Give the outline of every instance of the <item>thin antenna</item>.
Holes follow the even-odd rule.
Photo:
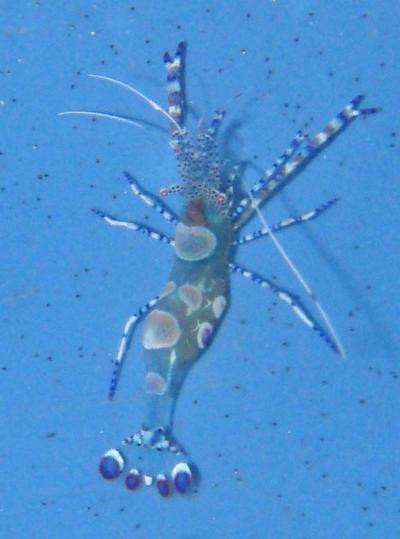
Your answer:
[[[315,305],[326,326],[330,335],[337,347],[339,354],[344,358],[346,357],[346,353],[328,316],[316,296],[300,272],[290,258],[272,231],[260,210],[254,198],[249,191],[247,191],[250,199],[252,200],[252,204],[262,224],[268,232],[268,235],[274,244],[276,248],[288,266]]]
[[[154,110],[160,113],[166,117],[176,128],[181,135],[183,131],[182,129],[173,117],[154,101],[146,96],[141,92],[132,86],[125,83],[116,79],[105,76],[93,74],[88,74],[89,77],[107,81],[115,84],[127,89],[142,99]]]
[[[78,110],[76,111],[65,111],[57,113],[59,116],[68,115],[83,115],[87,116],[105,118],[120,121],[120,122],[130,124],[142,129],[145,127],[139,123],[119,115],[99,112],[93,111],[88,111]]]

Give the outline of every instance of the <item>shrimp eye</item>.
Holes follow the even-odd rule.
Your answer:
[[[223,193],[219,193],[216,197],[216,202],[220,204],[225,202],[226,200],[226,195]]]

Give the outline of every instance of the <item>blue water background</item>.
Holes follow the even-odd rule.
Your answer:
[[[10,539],[90,539],[161,538],[320,539],[399,538],[400,534],[398,234],[399,106],[399,3],[394,1],[190,1],[4,1],[1,8],[0,77],[0,193],[1,215],[0,339],[1,461],[0,537]],[[106,397],[111,362],[124,321],[159,290],[168,276],[172,256],[168,247],[133,233],[108,227],[89,211],[93,206],[123,218],[145,220],[170,233],[169,225],[130,194],[121,172],[128,168],[151,192],[177,181],[176,166],[162,129],[141,130],[115,122],[56,116],[61,110],[88,109],[124,114],[166,127],[164,120],[125,90],[87,77],[92,72],[128,81],[160,103],[165,104],[163,54],[182,40],[187,41],[187,93],[193,116],[209,120],[215,107],[225,108],[227,116],[221,139],[225,155],[250,162],[244,179],[250,187],[305,123],[315,133],[356,94],[367,93],[366,105],[382,105],[383,113],[364,121],[358,120],[263,210],[268,222],[307,210],[337,195],[341,202],[317,220],[278,236],[327,309],[348,353],[343,362],[283,304],[277,304],[269,293],[237,275],[232,280],[231,308],[213,345],[193,370],[183,389],[176,417],[176,434],[201,470],[202,480],[195,495],[162,500],[151,488],[132,495],[119,483],[105,483],[96,472],[99,455],[141,425],[143,368],[138,333],[133,342],[116,399],[111,404]],[[237,261],[305,296],[268,239],[240,248]],[[246,230],[260,227],[255,217]],[[178,209],[178,196],[169,202]]]

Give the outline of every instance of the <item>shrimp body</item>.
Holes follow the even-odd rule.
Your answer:
[[[270,226],[263,223],[263,228],[240,237],[237,233],[259,207],[275,195],[289,180],[357,117],[365,117],[378,112],[378,108],[359,108],[364,96],[356,96],[320,131],[310,138],[300,130],[282,154],[254,185],[247,196],[241,197],[238,182],[240,167],[234,165],[230,167],[223,166],[218,154],[217,133],[224,114],[217,110],[208,128],[201,123],[193,135],[187,131],[184,120],[185,109],[182,88],[184,43],[180,43],[173,58],[167,53],[163,56],[167,74],[167,111],[133,87],[114,79],[99,75],[91,76],[122,86],[143,99],[170,122],[169,143],[177,160],[181,183],[160,190],[161,197],[178,192],[184,196],[182,216],[179,220],[160,198],[145,192],[131,175],[125,172],[133,194],[155,210],[171,224],[177,226],[174,238],[141,223],[116,219],[99,210],[92,210],[110,225],[140,232],[150,238],[167,244],[174,249],[174,262],[167,282],[160,294],[151,299],[126,321],[114,366],[109,392],[110,399],[114,396],[133,332],[139,321],[144,320],[142,342],[146,371],[144,384],[146,407],[141,428],[122,441],[122,447],[109,449],[100,460],[99,471],[105,479],[117,479],[129,462],[125,483],[129,490],[135,490],[142,483],[148,486],[155,484],[161,496],[169,496],[171,489],[171,479],[176,491],[182,494],[190,490],[194,469],[185,450],[176,441],[173,434],[173,415],[182,384],[190,369],[207,349],[226,311],[229,300],[229,274],[239,274],[268,290],[280,301],[288,305],[301,322],[318,334],[334,352],[343,356],[343,350],[333,331],[326,331],[308,312],[297,297],[275,282],[234,263],[233,258],[236,247],[268,235],[276,243],[273,234],[316,218],[333,206],[337,199],[330,200],[300,215],[288,217]],[[79,114],[110,118],[137,125],[134,121],[120,116],[86,111],[69,111],[59,114]],[[317,299],[309,288],[311,299],[318,308]]]
[[[228,285],[228,260],[230,240],[230,229],[225,218],[221,217],[213,208],[208,208],[201,199],[195,199],[189,203],[182,222],[177,224],[175,239],[175,258],[169,280],[160,295],[161,299],[147,317],[145,321],[142,341],[147,372],[146,390],[161,395],[165,393],[175,397],[188,370],[193,365],[210,343],[227,305]]]

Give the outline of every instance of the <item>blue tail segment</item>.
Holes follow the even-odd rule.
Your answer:
[[[194,475],[187,461],[184,452],[163,428],[149,429],[143,428],[122,442],[123,450],[112,448],[104,454],[99,463],[99,471],[102,477],[107,480],[116,479],[120,477],[127,466],[128,460],[125,454],[129,454],[129,461],[134,461],[141,466],[131,467],[125,476],[124,480],[126,488],[131,491],[135,491],[141,486],[155,486],[160,496],[167,497],[174,491],[179,494],[186,494],[191,491],[194,480]]]

